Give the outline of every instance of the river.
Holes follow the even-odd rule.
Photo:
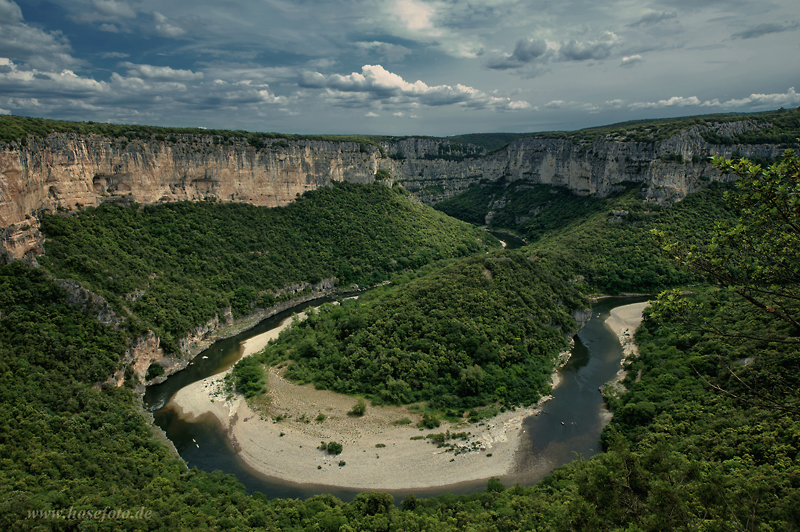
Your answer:
[[[543,413],[525,420],[523,426],[524,434],[518,451],[516,473],[502,479],[504,483],[529,485],[541,480],[553,469],[572,461],[579,455],[585,459],[599,452],[599,435],[610,418],[597,388],[613,378],[619,368],[622,350],[616,335],[604,323],[613,307],[647,300],[647,297],[607,299],[595,305],[591,319],[577,335],[569,363],[560,370],[561,383],[553,392],[553,399],[545,404]],[[210,413],[191,422],[184,421],[171,406],[164,406],[182,387],[225,370],[237,361],[241,354],[241,342],[278,326],[282,320],[307,307],[318,305],[330,299],[320,299],[299,306],[263,321],[254,328],[229,339],[221,340],[196,357],[187,369],[170,377],[162,384],[148,387],[144,399],[146,407],[153,411],[156,424],[165,431],[189,466],[210,471],[218,470],[235,475],[250,491],[259,491],[272,498],[307,498],[318,493],[330,493],[347,502],[362,490],[310,484],[301,485],[262,475],[253,470],[238,458],[219,422]],[[420,498],[444,493],[470,493],[486,488],[486,479],[434,488],[389,490],[398,501],[411,491]]]

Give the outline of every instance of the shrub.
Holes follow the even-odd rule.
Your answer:
[[[342,444],[334,442],[329,442],[327,445],[327,452],[330,454],[337,455],[341,453],[343,449],[343,448]]]
[[[358,401],[351,409],[348,413],[348,415],[357,416],[363,416],[366,411],[367,406],[365,401],[363,399],[359,399]]]
[[[431,429],[439,427],[441,423],[437,416],[424,413],[422,419],[418,424],[418,426],[426,428]]]
[[[153,362],[149,367],[147,371],[146,378],[148,381],[156,378],[160,376],[164,375],[165,371],[163,367],[157,362]]]

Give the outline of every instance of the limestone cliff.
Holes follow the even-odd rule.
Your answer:
[[[173,141],[113,139],[96,135],[52,134],[38,141],[29,136],[26,142],[0,145],[0,226],[4,227],[25,221],[25,216],[40,212],[74,208],[78,205],[94,206],[107,201],[134,202],[148,204],[168,201],[213,199],[245,202],[265,206],[285,205],[303,192],[338,181],[365,183],[373,181],[379,151],[370,145],[363,150],[358,143],[309,141],[276,141],[258,150],[244,143],[220,144],[217,137],[180,136]]]
[[[113,138],[96,135],[52,134],[43,139],[26,138],[24,142],[0,143],[0,228],[0,246],[14,257],[41,253],[42,247],[35,216],[42,211],[70,210],[79,205],[94,206],[107,201],[149,204],[169,201],[210,199],[245,202],[263,206],[283,206],[305,191],[340,181],[370,183],[378,169],[387,168],[395,180],[429,204],[452,196],[483,180],[527,181],[567,187],[579,194],[607,195],[623,182],[643,182],[647,199],[661,203],[678,200],[720,176],[706,160],[710,155],[775,158],[785,147],[776,145],[711,145],[702,138],[705,132],[730,137],[766,125],[751,121],[696,125],[658,143],[629,142],[609,135],[581,145],[568,140],[524,137],[491,154],[476,146],[451,144],[447,139],[413,138],[384,142],[380,147],[352,142],[268,139],[259,148],[209,135],[178,135],[168,140]]]
[[[734,156],[776,158],[786,147],[775,145],[718,145],[706,143],[702,135],[706,131],[729,137],[767,125],[750,122],[730,122],[694,126],[660,142],[651,143],[625,142],[606,137],[584,145],[565,140],[526,137],[518,139],[496,153],[483,156],[470,157],[471,153],[462,154],[463,160],[454,160],[449,142],[432,139],[408,139],[393,145],[386,144],[382,146],[386,152],[396,154],[394,158],[379,160],[379,167],[388,169],[410,191],[420,193],[423,201],[434,203],[455,195],[480,181],[519,180],[566,187],[579,194],[607,195],[623,182],[639,182],[646,185],[645,198],[662,204],[678,200],[703,187],[705,182],[721,179],[720,175],[707,160],[709,156],[717,155],[729,158]],[[431,194],[438,187],[443,192]]]

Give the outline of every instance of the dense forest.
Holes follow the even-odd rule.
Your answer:
[[[500,252],[464,259],[416,278],[396,278],[392,286],[379,288],[356,301],[349,301],[340,306],[325,305],[298,325],[285,331],[258,358],[269,365],[291,360],[285,375],[301,384],[307,382],[343,393],[366,394],[376,403],[404,404],[425,401],[434,409],[448,410],[458,419],[466,408],[496,405],[529,405],[550,391],[550,376],[558,353],[567,348],[565,333],[577,331],[572,311],[586,307],[589,302],[564,279],[554,275],[548,265],[515,252]]]
[[[481,224],[479,207],[501,197],[511,200],[495,224],[528,237],[529,246],[513,251],[499,251],[488,234],[410,201],[404,191],[380,185],[344,185],[307,194],[290,207],[275,210],[207,202],[144,207],[111,205],[43,218],[47,253],[37,269],[19,261],[0,267],[0,528],[11,530],[533,530],[797,530],[800,525],[800,381],[800,329],[798,322],[800,179],[797,159],[789,155],[782,165],[766,170],[743,161],[718,166],[741,177],[735,187],[713,186],[667,209],[641,203],[633,184],[610,199],[575,197],[561,190],[499,188],[471,189],[447,209]],[[189,469],[153,436],[130,378],[122,388],[99,384],[118,368],[131,340],[147,328],[155,329],[173,349],[180,335],[228,305],[240,316],[268,303],[288,284],[334,277],[349,285],[393,279],[358,302],[323,307],[300,326],[288,330],[253,362],[286,364],[294,379],[388,403],[426,401],[446,412],[484,405],[526,404],[547,390],[546,378],[573,322],[570,314],[591,292],[652,291],[678,286],[653,305],[635,336],[641,354],[628,360],[622,385],[602,391],[614,417],[602,434],[603,453],[559,468],[533,487],[507,487],[495,478],[479,493],[396,500],[387,493],[363,493],[347,504],[327,494],[300,501],[249,494],[232,476]],[[75,306],[53,278],[72,278],[105,297],[128,321],[120,328],[104,325]],[[127,510],[131,517],[103,517],[103,508]]]
[[[46,240],[47,254],[39,262],[56,277],[76,279],[89,289],[103,295],[120,315],[134,314],[128,324],[136,334],[150,328],[160,336],[163,349],[174,353],[178,348],[178,340],[194,327],[206,323],[223,308],[231,306],[235,316],[249,315],[255,307],[270,307],[282,289],[293,284],[312,283],[335,277],[340,287],[375,284],[387,279],[394,273],[417,268],[440,259],[465,256],[486,248],[489,243],[499,246],[492,236],[426,207],[413,203],[402,189],[378,184],[363,186],[343,183],[309,192],[285,208],[267,209],[246,204],[202,202],[185,202],[149,206],[105,204],[67,216],[59,214],[42,217],[41,224]]]
[[[244,530],[253,528],[271,530],[391,530],[693,530],[791,530],[800,522],[797,455],[800,433],[796,413],[769,406],[733,376],[749,384],[796,387],[798,349],[704,333],[678,317],[654,319],[651,314],[637,335],[642,355],[631,363],[625,384],[630,390],[609,402],[616,415],[603,435],[606,453],[559,468],[537,486],[506,488],[495,479],[483,492],[461,496],[447,495],[425,500],[410,496],[399,502],[386,493],[363,493],[347,504],[325,494],[305,500],[269,500],[247,493],[233,477],[184,468],[151,434],[128,388],[93,389],[90,384],[106,375],[125,346],[121,334],[65,304],[65,294],[42,272],[18,264],[0,267],[0,292],[4,311],[0,321],[0,375],[2,379],[1,502],[0,525],[5,530],[69,530],[81,525],[98,530]],[[736,313],[710,314],[731,331],[755,332],[781,326],[750,308],[740,305]],[[106,507],[148,511],[147,519],[67,519],[68,512],[93,512]],[[737,360],[763,352],[755,364],[736,366]],[[743,397],[739,400],[713,389],[710,384]]]
[[[660,252],[656,240],[649,235],[653,229],[665,229],[676,237],[697,243],[708,238],[715,223],[733,220],[735,212],[725,203],[724,194],[729,185],[716,183],[668,208],[643,201],[639,194],[640,185],[631,183],[619,192],[606,198],[578,196],[566,189],[519,182],[500,183],[472,187],[460,195],[437,204],[435,208],[457,218],[482,225],[495,202],[505,205],[491,217],[490,229],[509,231],[526,239],[530,253],[546,258],[583,279],[577,286],[587,292],[616,293],[654,293],[666,287],[698,282],[699,276],[681,268]]]

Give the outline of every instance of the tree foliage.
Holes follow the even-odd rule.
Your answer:
[[[682,241],[668,239],[664,231],[654,231],[655,236],[661,240],[664,251],[682,266],[707,276],[715,281],[722,289],[735,294],[761,310],[788,324],[790,328],[786,335],[769,338],[776,341],[800,343],[800,161],[793,151],[787,150],[782,160],[766,168],[744,159],[733,161],[714,158],[713,163],[724,173],[733,173],[738,176],[735,190],[726,193],[726,201],[740,213],[734,224],[717,223],[709,245],[690,245]],[[692,308],[673,294],[665,294],[663,308],[692,312]]]
[[[57,277],[77,279],[90,290],[103,294],[122,316],[130,310],[144,327],[154,330],[167,351],[178,351],[178,341],[193,328],[205,324],[227,306],[238,317],[298,295],[290,286],[335,278],[338,286],[367,285],[383,281],[396,272],[420,267],[436,260],[467,255],[483,248],[494,238],[422,205],[414,204],[400,188],[392,189],[380,184],[362,185],[343,183],[309,192],[287,207],[270,209],[246,204],[206,202],[124,207],[110,204],[85,209],[73,216],[53,215],[42,217],[42,229],[47,238],[47,255],[40,262]]]
[[[446,267],[423,274],[396,279],[392,286],[374,290],[357,301],[346,301],[342,306],[324,305],[305,320],[286,330],[259,357],[267,364],[277,364],[290,361],[285,376],[300,383],[311,382],[318,387],[345,393],[370,395],[373,401],[398,404],[427,401],[435,408],[469,408],[492,404],[497,400],[510,404],[530,404],[549,391],[549,381],[556,355],[566,347],[565,333],[576,328],[571,312],[587,305],[583,296],[563,279],[551,272],[549,265],[521,254],[506,251],[462,259]]]

